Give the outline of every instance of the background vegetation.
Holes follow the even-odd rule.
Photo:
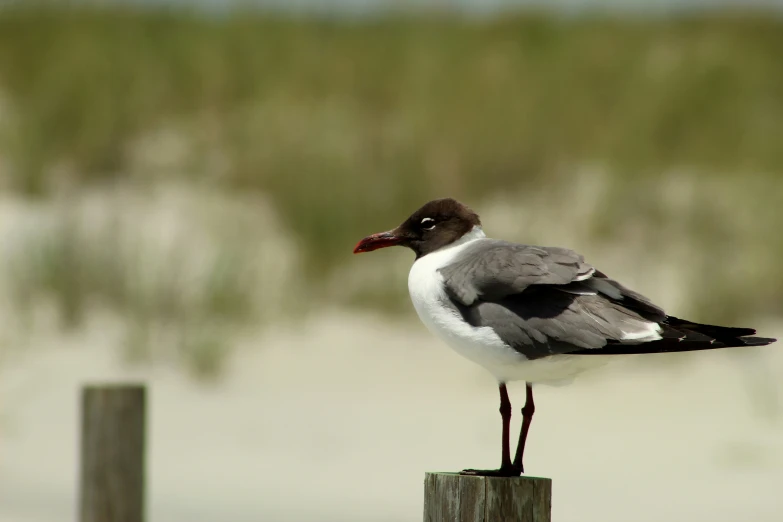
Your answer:
[[[201,224],[197,212],[180,214],[207,234],[218,252],[199,275],[179,284],[176,276],[193,250],[181,252],[183,259],[161,252],[160,275],[143,278],[133,269],[151,262],[132,243],[133,226],[116,228],[107,217],[116,213],[109,204],[104,232],[87,234],[93,219],[87,216],[26,239],[15,264],[13,300],[38,295],[55,303],[66,325],[80,325],[91,302],[116,311],[132,324],[171,323],[190,333],[196,324],[210,332],[201,342],[182,344],[195,369],[208,372],[224,332],[269,315],[251,294],[260,262],[272,247],[262,239],[252,206],[268,203],[301,255],[293,263],[313,289],[300,295],[311,305],[333,298],[346,305],[405,301],[404,284],[396,280],[351,294],[333,282],[357,238],[394,225],[429,198],[451,195],[477,206],[500,195],[530,205],[539,194],[559,194],[600,170],[605,187],[582,226],[587,241],[618,243],[634,233],[645,236],[639,247],[653,252],[684,242],[691,252],[677,261],[693,270],[695,292],[690,303],[696,319],[725,320],[783,313],[783,233],[783,61],[783,20],[772,16],[731,13],[652,19],[593,17],[568,19],[533,13],[480,21],[453,17],[389,17],[364,21],[314,20],[237,11],[218,16],[175,10],[116,7],[25,7],[20,4],[0,9],[0,183],[13,197],[37,206],[55,202],[66,211],[53,221],[61,223],[87,192],[123,186],[140,195],[165,184],[212,195],[219,206],[244,208],[216,225]],[[568,213],[552,206],[572,204],[556,197],[540,209],[552,221]],[[132,339],[146,339],[152,330],[134,328]],[[195,284],[199,298],[185,297]]]

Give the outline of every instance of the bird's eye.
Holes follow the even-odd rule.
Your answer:
[[[420,224],[422,229],[425,230],[430,230],[434,228],[435,226],[435,220],[431,218],[427,217],[421,220]]]

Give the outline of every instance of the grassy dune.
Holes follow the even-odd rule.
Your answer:
[[[428,198],[450,195],[475,203],[494,197],[569,186],[590,166],[597,165],[611,175],[610,187],[590,219],[590,237],[610,242],[619,235],[617,223],[631,223],[649,236],[649,248],[662,248],[675,239],[666,232],[676,225],[677,240],[714,253],[692,259],[710,292],[695,297],[698,308],[719,318],[782,311],[783,275],[776,260],[783,256],[783,141],[783,20],[772,17],[717,14],[671,20],[563,19],[531,14],[481,22],[450,18],[390,18],[364,23],[304,20],[240,12],[213,18],[188,12],[102,8],[56,9],[14,7],[0,10],[0,184],[30,198],[50,198],[67,190],[121,181],[144,186],[163,178],[231,194],[263,193],[304,248],[304,265],[310,277],[332,274],[358,236],[391,225]],[[674,214],[658,188],[679,171],[687,173],[692,190]],[[75,287],[59,280],[52,292]],[[731,266],[739,261],[742,278]]]

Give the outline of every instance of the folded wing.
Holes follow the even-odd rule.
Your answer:
[[[615,354],[683,351],[754,344],[768,344],[772,339],[742,337],[756,333],[753,329],[721,327],[688,322],[670,316],[644,296],[625,287],[589,265],[579,253],[563,248],[530,246],[489,239],[476,241],[450,264],[440,270],[443,277],[446,293],[465,321],[476,327],[490,327],[508,345],[531,359],[557,354]]]

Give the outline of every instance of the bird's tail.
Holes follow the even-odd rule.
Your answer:
[[[770,344],[778,340],[773,338],[755,337],[756,330],[751,328],[730,327],[702,324],[684,320],[668,315],[660,324],[662,328],[662,339],[633,345],[614,343],[597,350],[580,350],[579,354],[592,354],[596,355],[662,353],[683,352],[722,348],[750,346],[761,346]]]

